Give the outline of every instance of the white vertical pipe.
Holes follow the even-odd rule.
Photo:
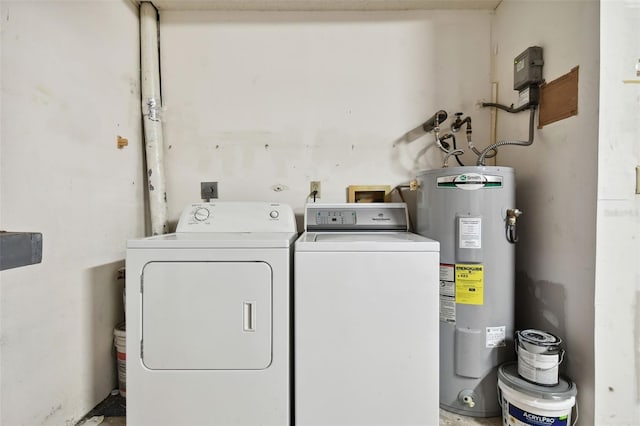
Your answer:
[[[164,170],[164,151],[161,115],[160,79],[158,29],[157,11],[151,2],[142,2],[140,6],[141,77],[141,95],[145,145],[149,199],[152,235],[164,234],[168,232],[166,189],[166,180]]]

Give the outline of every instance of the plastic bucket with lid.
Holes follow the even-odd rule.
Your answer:
[[[126,325],[124,322],[117,325],[114,329],[114,344],[116,349],[116,353],[118,377],[119,392],[121,396],[126,397]]]
[[[521,377],[535,384],[550,386],[558,385],[558,368],[562,361],[564,356],[564,351],[560,346],[563,340],[552,334],[544,331],[531,329],[521,331],[517,331],[515,345],[518,361],[518,372]]]
[[[574,424],[577,420],[577,405],[575,418],[572,424],[572,412],[576,402],[577,388],[571,381],[561,376],[556,386],[544,386],[533,384],[518,376],[517,365],[514,361],[500,366],[498,370],[498,397],[502,408],[503,426],[520,426],[524,425],[539,426],[568,426]]]

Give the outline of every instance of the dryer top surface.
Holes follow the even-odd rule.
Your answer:
[[[177,233],[167,234],[145,238],[128,240],[127,247],[129,249],[168,248],[166,249],[186,248],[286,248],[292,245],[297,236],[297,233],[284,232],[218,232],[186,233]]]

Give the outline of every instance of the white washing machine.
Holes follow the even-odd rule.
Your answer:
[[[375,204],[308,204],[305,213],[305,232],[295,243],[294,331],[295,377],[295,413],[297,426],[433,426],[439,424],[439,242],[408,232],[407,206],[401,202]]]
[[[290,207],[282,204],[246,202],[193,203],[182,212],[176,233],[127,241],[127,424],[132,426],[221,425],[288,425],[291,421],[290,281],[292,266],[292,245],[297,235],[294,215]]]

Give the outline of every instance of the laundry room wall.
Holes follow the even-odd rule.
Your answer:
[[[163,106],[169,215],[174,222],[185,204],[200,200],[200,181],[218,181],[220,200],[263,200],[290,203],[298,215],[302,214],[311,179],[321,181],[321,202],[345,202],[348,185],[396,185],[409,182],[419,170],[442,166],[442,158],[430,134],[408,143],[403,136],[442,108],[451,115],[458,110],[473,116],[476,142],[487,142],[491,112],[477,107],[478,100],[490,100],[490,11],[314,12],[240,12],[160,10],[160,22]],[[449,131],[449,120],[443,130]]]
[[[535,130],[535,139],[532,147],[502,147],[497,163],[514,167],[517,179],[517,207],[525,213],[519,218],[520,240],[517,246],[516,277],[516,326],[521,329],[536,328],[555,333],[564,340],[567,352],[563,364],[569,377],[577,384],[580,424],[594,424],[594,310],[596,197],[598,160],[599,1],[528,1],[504,0],[497,9],[492,29],[493,75],[499,86],[498,97],[502,104],[517,103],[517,92],[513,90],[513,59],[530,46],[541,46],[544,50],[543,78],[549,83],[579,65],[579,90],[578,115],[556,122]],[[499,112],[497,138],[527,140],[529,112],[514,114]]]
[[[0,272],[0,424],[8,426],[27,425],[73,425],[117,386],[112,341],[114,325],[123,319],[122,284],[116,281],[116,270],[124,264],[126,238],[144,236],[143,181],[140,106],[138,9],[127,1],[4,1],[0,2],[1,51],[0,230],[42,232],[44,242],[42,263]],[[128,146],[117,149],[117,136],[128,139]]]

